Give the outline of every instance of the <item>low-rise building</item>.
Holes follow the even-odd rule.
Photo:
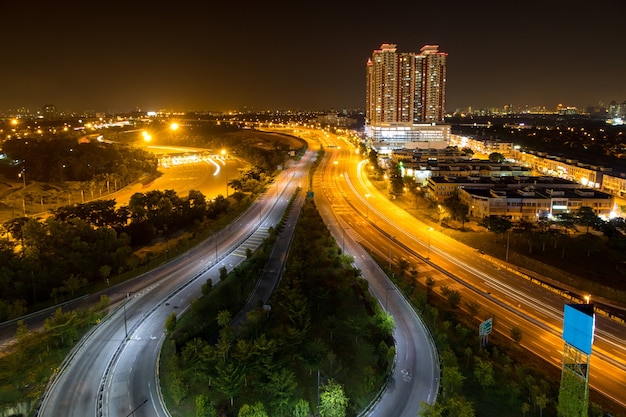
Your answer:
[[[578,183],[560,178],[552,177],[526,177],[514,176],[500,177],[470,176],[466,177],[444,176],[433,177],[428,180],[426,196],[436,202],[441,202],[456,194],[463,203],[467,204],[470,218],[480,219],[486,216],[504,216],[514,221],[526,220],[532,221],[561,214],[574,212],[582,207],[590,207],[596,215],[609,219],[615,206],[614,196],[598,190],[581,187]]]
[[[614,197],[609,194],[594,189],[555,189],[551,188],[540,190],[529,187],[514,189],[459,189],[459,199],[468,206],[470,218],[480,219],[484,217],[495,216],[503,216],[515,221],[525,220],[530,221],[536,221],[542,218],[548,218],[561,214],[574,212],[582,207],[590,207],[597,216],[604,218],[609,218],[614,207]]]

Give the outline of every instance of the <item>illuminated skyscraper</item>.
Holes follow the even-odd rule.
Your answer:
[[[425,146],[425,142],[428,147],[445,147],[449,141],[449,126],[440,125],[444,120],[445,107],[446,65],[447,54],[439,51],[437,45],[427,45],[421,48],[419,54],[414,52],[398,52],[395,44],[382,44],[380,49],[374,50],[371,58],[367,60],[366,85],[366,129],[373,142],[378,143],[378,148],[391,149],[406,146],[410,147]]]
[[[367,63],[366,110],[366,116],[369,123],[374,124],[378,123],[409,122],[413,123],[436,122],[442,122],[444,118],[446,75],[446,62],[447,54],[438,51],[438,45],[427,45],[422,47],[419,54],[411,52],[398,53],[395,44],[383,44],[380,49],[374,51]]]
[[[421,53],[416,57],[421,64],[421,70],[418,76],[421,81],[421,91],[419,91],[421,121],[426,122],[442,122],[444,119],[445,107],[446,63],[447,54],[438,51],[438,45],[426,45],[420,49]]]

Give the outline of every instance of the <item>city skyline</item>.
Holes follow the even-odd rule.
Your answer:
[[[366,63],[372,51],[384,43],[397,44],[400,52],[414,51],[427,44],[437,45],[448,54],[446,110],[514,106],[518,108],[544,106],[552,110],[559,104],[581,108],[626,101],[626,86],[623,75],[626,59],[620,52],[623,41],[620,19],[626,7],[620,0],[608,0],[602,9],[579,1],[566,3],[568,7],[531,1],[510,6],[493,1],[481,2],[481,7],[472,7],[464,2],[449,2],[444,6],[414,5],[372,9],[360,3],[316,3],[304,9],[288,2],[221,4],[216,6],[200,2],[163,8],[111,2],[105,6],[75,2],[30,6],[15,2],[5,6],[7,20],[0,30],[6,45],[4,65],[0,69],[3,91],[0,95],[0,111],[22,108],[38,109],[52,103],[60,111],[123,112],[137,110],[211,111],[293,109],[363,109],[365,105]]]

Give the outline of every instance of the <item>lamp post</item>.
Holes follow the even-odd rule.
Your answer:
[[[127,300],[123,303],[124,319],[125,334],[125,338],[128,339],[127,319],[126,310],[126,304],[128,301],[128,293],[127,295]]]
[[[509,246],[510,234],[510,230],[507,230],[507,240],[506,251],[506,255],[505,259],[507,263],[508,262],[509,256]]]
[[[23,181],[22,201],[24,217],[26,217],[25,197],[26,180],[25,177],[25,170],[23,167],[21,171],[18,175],[18,177],[21,177]]]
[[[396,237],[392,236],[389,238],[391,239],[389,243],[389,271],[393,274],[392,268],[392,264],[391,247],[392,243],[395,238]]]
[[[438,211],[438,218],[440,227],[440,231],[443,232],[443,225],[442,220],[443,222],[443,216],[445,212],[443,208],[440,204],[437,205]]]
[[[226,178],[226,198],[228,198],[228,194],[229,192],[228,187],[229,189],[228,182],[228,174],[226,162],[224,162],[224,167]],[[227,151],[224,149],[221,150],[221,155],[222,155],[224,159],[226,159]]]
[[[431,227],[429,227],[428,234],[428,252],[427,257],[428,261],[430,259],[431,243],[431,235],[433,228]]]

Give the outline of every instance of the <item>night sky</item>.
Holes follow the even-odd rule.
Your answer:
[[[178,1],[163,5],[159,2],[61,1],[3,3],[0,31],[3,46],[1,72],[0,112],[25,107],[34,110],[53,103],[59,111],[204,110],[291,110],[364,109],[365,101],[365,65],[373,50],[383,43],[396,43],[399,51],[416,52],[425,44],[438,44],[448,55],[447,111],[468,107],[479,108],[512,104],[519,107],[543,105],[553,109],[558,104],[582,107],[626,101],[626,0],[581,1],[417,1],[368,1],[254,2]]]

